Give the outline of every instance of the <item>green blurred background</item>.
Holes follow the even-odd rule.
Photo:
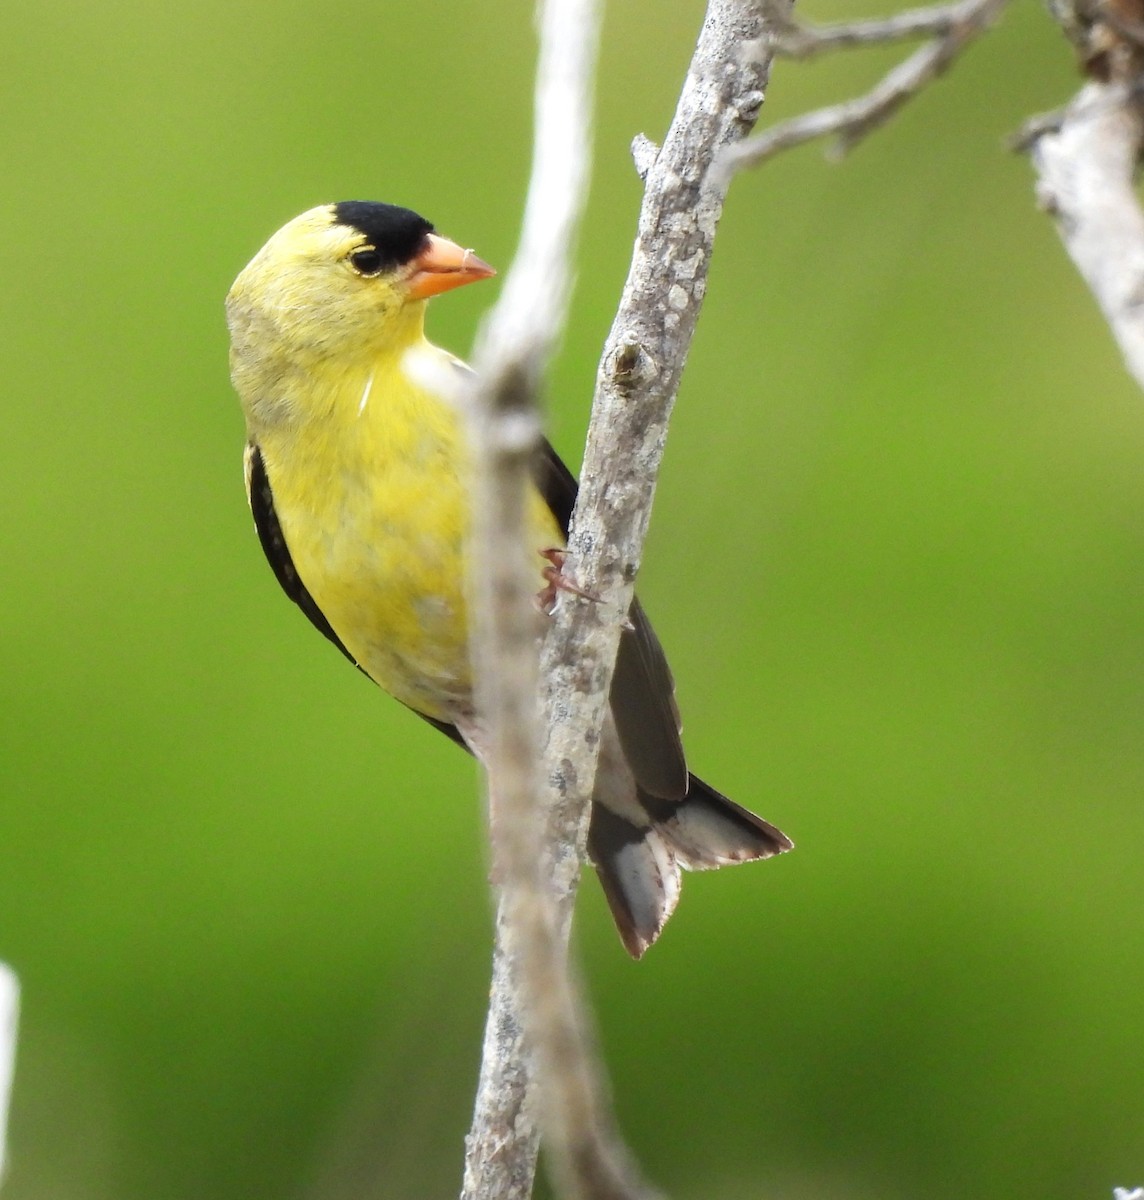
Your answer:
[[[692,879],[664,940],[637,966],[621,952],[593,880],[585,889],[578,934],[624,1126],[648,1173],[678,1200],[1096,1197],[1144,1179],[1144,871],[1144,403],[1033,195],[1030,167],[1001,144],[1026,115],[1061,104],[1079,85],[1066,45],[1038,5],[1025,0],[955,70],[839,168],[807,148],[735,183],[669,447],[640,590],[673,657],[695,768],[790,831],[800,848],[781,862]],[[228,384],[222,299],[232,277],[276,226],[313,203],[355,197],[403,202],[502,267],[512,255],[528,168],[534,45],[529,3],[210,1],[194,5],[60,0],[8,9],[0,42],[2,320],[0,787],[0,956],[20,970],[25,990],[6,1200],[417,1200],[455,1195],[477,1064],[490,942],[482,830],[473,765],[349,668],[281,596],[253,536],[241,484],[242,420]],[[578,463],[595,362],[625,274],[640,192],[626,147],[633,133],[665,131],[701,17],[701,4],[617,0],[608,13],[601,70],[596,168],[571,326],[551,384],[551,436]],[[896,56],[881,51],[776,69],[765,121],[864,89]],[[435,303],[430,333],[465,354],[491,285]],[[854,5],[821,0],[804,17],[854,16]]]

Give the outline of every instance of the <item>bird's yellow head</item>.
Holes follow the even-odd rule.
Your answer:
[[[295,415],[316,375],[354,372],[387,351],[396,352],[422,337],[425,301],[433,295],[495,274],[476,254],[436,234],[428,221],[408,209],[373,202],[351,201],[309,209],[276,232],[237,277],[225,301],[231,338],[231,374],[249,418],[273,424]]]

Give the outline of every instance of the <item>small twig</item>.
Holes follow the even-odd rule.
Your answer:
[[[1067,110],[1063,108],[1036,115],[1025,120],[1017,130],[1006,138],[1005,143],[1006,147],[1016,153],[1025,153],[1031,150],[1038,139],[1049,133],[1058,132],[1063,124]]]
[[[965,19],[966,2],[961,2],[904,11],[887,18],[809,26],[795,22],[771,35],[770,45],[776,55],[798,59],[806,59],[827,52],[864,46],[888,44],[920,37],[933,37],[947,34]]]
[[[1106,317],[1132,375],[1144,387],[1144,216],[1134,186],[1135,170],[1144,146],[1144,107],[1136,90],[1122,84],[1088,83],[1069,106],[1057,132],[1044,134],[1033,143],[1033,162],[1038,175],[1037,195],[1040,206],[1052,215],[1063,243]]]
[[[0,962],[0,1179],[5,1171],[7,1118],[14,1072],[18,1030],[19,986],[16,974],[6,965]]]
[[[781,151],[821,137],[839,135],[830,157],[840,158],[868,134],[885,123],[926,85],[942,74],[968,45],[988,28],[1009,1],[1005,0],[964,0],[941,10],[943,14],[954,11],[954,18],[937,37],[887,73],[866,95],[802,115],[776,125],[724,152],[718,164],[719,171],[728,178],[740,169],[757,166]]]

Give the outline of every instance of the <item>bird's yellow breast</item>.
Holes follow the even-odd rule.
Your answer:
[[[467,646],[465,542],[469,520],[469,455],[462,422],[453,408],[409,380],[397,355],[315,382],[327,394],[303,424],[263,431],[258,438],[284,536],[299,577],[347,649],[376,682],[402,702],[441,720],[470,703],[471,683]],[[535,550],[563,543],[562,532],[538,493],[532,501]],[[537,587],[542,583],[538,556]]]

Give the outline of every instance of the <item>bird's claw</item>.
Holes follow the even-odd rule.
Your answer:
[[[581,588],[564,575],[563,570],[567,552],[559,548],[547,548],[539,551],[542,558],[546,559],[548,564],[541,572],[547,586],[538,593],[538,602],[543,612],[552,614],[559,592],[566,591],[594,603],[599,603],[601,598],[596,594]]]

